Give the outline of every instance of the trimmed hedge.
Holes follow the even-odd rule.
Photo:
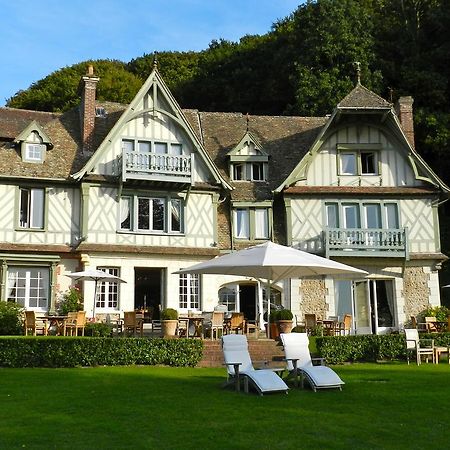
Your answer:
[[[111,365],[158,365],[181,366],[196,366],[202,356],[203,344],[201,340],[187,339],[172,339],[122,338],[116,339],[100,337],[58,337],[54,336],[44,337],[25,336],[21,337],[0,337],[0,367],[65,367]]]
[[[405,335],[401,334],[373,335],[329,336],[316,338],[316,345],[319,355],[324,358],[330,364],[341,364],[345,362],[370,361],[406,359],[406,348]],[[421,334],[420,338],[433,339],[436,346],[445,346],[450,345],[450,333],[435,333],[431,334]]]

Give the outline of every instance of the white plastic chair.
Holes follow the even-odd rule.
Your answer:
[[[222,345],[225,363],[228,375],[226,385],[234,383],[239,392],[241,380],[244,380],[244,390],[248,394],[248,382],[252,385],[261,396],[266,393],[279,392],[287,393],[289,388],[286,384],[274,371],[267,369],[256,370],[253,366],[248,349],[247,335],[237,334],[222,335]]]
[[[304,383],[305,378],[315,392],[317,389],[334,388],[342,389],[342,385],[345,384],[336,373],[330,368],[324,365],[315,366],[311,357],[309,349],[309,339],[307,333],[281,333],[280,336],[284,349],[287,365],[290,375],[295,377],[297,385],[297,377],[300,376],[302,388]],[[321,362],[323,365],[323,358],[318,358]]]
[[[420,365],[422,357],[425,356],[427,363],[430,355],[433,363],[435,362],[434,341],[433,339],[420,339],[418,331],[415,327],[414,329],[405,329],[407,362],[409,365],[409,353],[414,352],[416,356],[417,365]]]

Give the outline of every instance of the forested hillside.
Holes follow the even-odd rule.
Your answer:
[[[385,98],[394,101],[401,95],[410,95],[414,97],[416,136],[417,149],[441,177],[450,185],[450,158],[446,157],[450,147],[450,0],[315,0],[301,5],[288,17],[275,23],[270,31],[262,36],[243,36],[238,43],[217,39],[201,52],[177,52],[163,51],[158,54],[159,70],[182,107],[211,111],[236,111],[253,114],[322,115],[331,112],[337,102],[351,90],[356,80],[354,61],[361,62],[361,83]],[[67,110],[78,102],[77,86],[81,75],[86,71],[86,61],[53,73],[12,97],[6,104],[11,107],[57,111]],[[101,78],[98,88],[99,99],[129,103],[152,69],[154,56],[149,54],[134,58],[131,62],[109,61],[94,61],[95,70]],[[445,217],[442,228],[445,252],[450,248]]]

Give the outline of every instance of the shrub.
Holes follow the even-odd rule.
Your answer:
[[[282,309],[278,311],[278,316],[277,320],[292,320],[293,318],[293,313],[288,309]]]
[[[63,298],[59,303],[57,308],[59,313],[66,316],[68,312],[75,311],[82,311],[84,307],[83,306],[83,298],[80,289],[77,287],[72,287],[63,294]]]
[[[391,334],[387,335],[370,335],[334,336],[316,337],[317,350],[321,357],[325,358],[328,363],[335,364],[340,364],[345,362],[364,361],[369,361],[401,359],[406,358],[405,336],[402,334]],[[436,338],[436,333],[433,337]]]
[[[447,321],[447,319],[450,314],[450,309],[445,306],[437,306],[433,307],[430,307],[425,310],[421,313],[420,314],[421,317],[436,317],[437,321],[443,322]]]
[[[130,338],[78,337],[49,337],[22,336],[18,337],[5,337],[0,339],[0,366],[5,367],[68,367],[106,365],[128,365],[132,364],[147,365],[196,366],[202,357],[203,344],[201,340],[194,339]]]
[[[178,314],[177,310],[171,308],[167,308],[162,310],[160,316],[161,320],[177,320],[178,318]]]
[[[13,302],[0,301],[0,335],[18,335],[22,334],[23,327],[22,326],[22,322],[23,308],[19,305]]]
[[[85,336],[102,337],[107,337],[111,336],[112,332],[112,326],[106,323],[94,322],[90,322],[86,324],[85,329]]]
[[[279,320],[279,316],[280,310],[271,310],[269,317],[271,323],[274,323]]]

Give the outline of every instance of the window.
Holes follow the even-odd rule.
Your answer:
[[[398,210],[398,206],[396,203],[379,201],[379,202],[350,203],[332,202],[325,204],[327,228],[343,228],[352,229],[356,228],[375,229],[399,229],[400,225]]]
[[[33,144],[27,143],[26,146],[26,152],[25,159],[28,161],[34,161],[39,162],[43,161],[43,156],[45,148],[45,146],[40,144]]]
[[[253,163],[251,164],[252,172],[252,181],[263,181],[264,179],[264,167],[263,163]]]
[[[249,240],[262,239],[268,239],[270,235],[269,216],[269,208],[247,207],[244,208],[235,208],[233,211],[233,219],[234,237],[238,239],[245,239]]]
[[[184,205],[183,200],[179,198],[163,197],[124,196],[120,199],[119,214],[119,229],[137,232],[179,233],[184,232]]]
[[[23,161],[33,163],[44,163],[47,148],[46,143],[49,143],[49,141],[45,141],[38,131],[34,130],[29,133],[21,143],[21,152]]]
[[[7,281],[7,301],[16,303],[27,309],[42,311],[48,311],[49,281],[49,269],[44,267],[9,267]]]
[[[19,211],[19,224],[20,228],[35,229],[44,229],[44,189],[20,188]]]
[[[98,283],[97,289],[96,308],[111,309],[118,309],[119,301],[119,283],[112,281]],[[115,276],[119,277],[119,268],[109,267],[97,267],[98,270],[101,270]]]
[[[339,151],[339,175],[378,175],[378,153],[375,151]]]
[[[346,153],[342,152],[340,155],[340,174],[343,175],[356,175],[357,173],[356,154],[354,153]]]
[[[267,163],[259,162],[250,162],[246,163],[235,163],[231,165],[232,171],[232,179],[236,181],[265,181],[267,178],[266,173],[267,167]]]
[[[138,230],[160,231],[164,231],[164,226],[165,206],[164,199],[160,198],[138,198]]]
[[[250,238],[249,221],[249,209],[235,209],[235,230],[234,234],[236,238],[248,239]]]
[[[223,287],[219,289],[218,295],[219,299],[219,304],[228,306],[227,307],[228,311],[236,311],[236,300],[237,294],[236,296],[237,285],[233,285],[231,286]]]
[[[198,274],[179,274],[179,309],[189,309],[196,310],[200,309],[200,278]]]

